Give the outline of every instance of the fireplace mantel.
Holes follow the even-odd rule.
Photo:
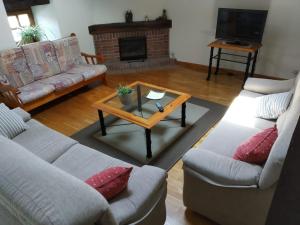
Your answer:
[[[89,26],[89,33],[93,35],[96,34],[111,33],[116,32],[120,32],[125,31],[123,32],[134,31],[141,31],[155,29],[170,29],[172,26],[172,21],[170,20],[160,20],[156,21],[140,21],[129,23],[117,23],[103,24],[93,25]]]

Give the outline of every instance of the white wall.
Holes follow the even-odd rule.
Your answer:
[[[10,29],[8,24],[7,15],[5,10],[4,5],[2,0],[0,0],[0,28],[1,32],[0,37],[0,50],[16,47],[16,43],[15,43]]]
[[[58,39],[62,36],[61,33],[56,11],[53,4],[49,4],[51,5],[44,5],[36,6],[32,7],[32,10],[36,24],[38,24],[41,28],[45,34],[47,39],[52,40]]]
[[[45,32],[50,40],[56,39],[68,36],[72,33],[76,33],[78,37],[80,44],[81,50],[85,52],[94,53],[94,49],[92,40],[92,36],[88,32],[88,26],[93,24],[92,20],[93,16],[93,5],[92,0],[50,0],[50,4],[32,7],[34,16],[36,21],[41,27]]]
[[[34,14],[37,21],[42,27],[46,29],[50,39],[54,39],[69,35],[71,32],[75,32],[78,36],[82,50],[88,52],[94,52],[92,37],[88,32],[88,26],[95,24],[119,22],[124,21],[124,13],[128,8],[134,12],[134,21],[143,20],[146,14],[150,19],[154,19],[160,15],[163,8],[167,8],[169,16],[173,21],[173,27],[171,30],[171,50],[179,60],[194,63],[208,65],[209,52],[208,43],[214,40],[217,18],[217,11],[219,7],[254,9],[269,9],[269,14],[263,42],[264,46],[260,53],[256,72],[262,74],[273,76],[281,76],[286,78],[293,77],[293,71],[300,69],[299,59],[300,53],[300,48],[298,44],[300,37],[300,32],[298,25],[300,18],[299,10],[300,6],[299,0],[215,0],[102,0],[51,0],[51,4],[34,7]],[[233,69],[244,70],[244,67],[236,64],[222,62],[222,66]]]
[[[124,22],[124,14],[127,9],[132,9],[134,16],[134,20],[144,20],[145,15],[148,15],[150,19],[154,19],[162,14],[163,5],[164,1],[156,0],[151,1],[143,0],[66,0],[51,0],[49,5],[45,5],[32,7],[34,16],[36,21],[43,29],[50,40],[56,39],[67,36],[73,32],[77,34],[80,44],[81,50],[86,52],[93,53],[95,52],[92,37],[88,31],[88,26],[96,24],[119,22]]]
[[[300,7],[300,0],[272,0],[269,13],[269,17],[267,26],[265,31],[264,46],[262,50],[261,60],[258,66],[258,72],[263,74],[274,75],[280,76],[286,78],[290,78],[295,76],[295,72],[300,69],[300,47],[299,43],[300,37],[300,28],[299,30],[300,15],[299,11]]]
[[[88,26],[93,24],[92,17],[93,19],[93,5],[92,0],[53,0],[53,3],[56,9],[58,21],[59,21],[62,38],[63,37],[67,36],[74,32],[77,36],[79,40],[80,46],[82,51],[90,53],[94,53],[95,52],[93,44],[92,37],[88,31]]]
[[[278,0],[203,0],[167,0],[166,7],[173,21],[173,28],[171,32],[171,50],[180,61],[184,61],[194,63],[208,65],[209,51],[207,44],[214,40],[217,20],[217,9],[220,7],[237,8],[254,9],[265,9],[269,10],[269,14],[263,42],[264,46],[260,53],[256,73],[287,78],[294,77],[293,71],[300,69],[300,46],[296,41],[300,39],[300,31],[297,26],[300,20],[300,13],[299,15],[300,4],[300,0],[288,0],[284,1]],[[244,68],[237,64],[222,62],[222,65],[226,68],[244,70]]]
[[[125,22],[125,10],[132,10],[134,16],[133,19],[135,21],[143,21],[146,15],[151,19],[154,19],[162,15],[162,11],[165,5],[165,0],[150,0],[152,1],[146,0],[93,0],[94,3],[93,8],[94,17],[93,20],[96,23],[102,23]]]
[[[258,9],[268,9],[270,5],[270,0],[255,0],[251,1],[245,0],[204,0],[200,1],[196,0],[167,0],[167,9],[173,21],[173,28],[171,31],[171,50],[175,55],[178,60],[199,64],[207,65],[209,60],[209,53],[210,51],[207,45],[215,39],[215,35],[217,20],[218,8],[222,7],[233,8]],[[241,65],[237,64],[222,62],[222,66],[226,68],[241,70],[244,68]]]

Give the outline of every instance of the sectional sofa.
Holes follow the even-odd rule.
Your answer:
[[[29,114],[20,108],[16,108],[10,113],[17,113],[26,123],[29,128],[11,140],[0,135],[1,154],[0,161],[0,224],[11,225],[120,225],[128,224],[147,225],[163,225],[166,217],[165,201],[167,188],[166,180],[167,175],[164,170],[150,166],[137,167],[106,155],[80,144],[76,141],[53,130],[32,119]],[[89,177],[109,167],[120,166],[133,167],[127,189],[109,202],[99,193],[84,182]]]
[[[196,212],[209,218],[223,225],[264,225],[273,196],[290,143],[300,114],[300,74],[294,79],[282,81],[253,78],[249,78],[239,96],[235,99],[222,119],[216,127],[208,136],[202,144],[192,149],[183,157],[184,181],[183,198],[185,206]],[[266,128],[273,127],[276,123],[278,131],[278,137],[272,148],[269,156],[265,164],[261,166],[252,164],[232,159],[235,151],[239,145],[253,135]],[[255,98],[263,95],[284,92],[293,91],[293,98],[287,111],[280,116],[277,121],[260,119],[255,117]]]
[[[89,84],[96,81],[100,80],[105,82],[105,73],[107,69],[105,65],[95,63],[103,63],[103,58],[100,56],[95,56],[81,53],[76,36],[73,35],[69,37],[53,41],[45,41],[24,45],[19,48],[5,50],[0,52],[0,102],[4,102],[12,108],[17,107],[21,107],[27,111],[31,110]],[[84,63],[83,59],[87,60]]]

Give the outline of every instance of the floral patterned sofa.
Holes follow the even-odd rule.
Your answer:
[[[31,110],[80,88],[92,82],[99,80],[105,81],[105,74],[107,70],[106,65],[96,64],[96,62],[103,63],[103,58],[100,56],[89,55],[80,52],[78,41],[75,35],[54,41],[46,41],[29,44],[21,47],[2,51],[0,53],[0,102],[4,102],[11,107],[21,107],[27,111]]]

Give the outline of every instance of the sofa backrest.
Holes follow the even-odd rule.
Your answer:
[[[62,72],[65,72],[73,68],[75,65],[82,64],[83,62],[79,45],[78,40],[76,36],[72,36],[53,41],[53,45],[54,45],[59,64]]]
[[[295,80],[294,95],[289,107],[285,113],[281,115],[277,121],[278,137],[272,148],[271,152],[267,161],[262,171],[259,182],[259,187],[263,189],[269,188],[277,182],[281,173],[282,167],[288,151],[292,136],[296,127],[300,114],[300,73]]]
[[[33,75],[34,79],[34,80],[38,80],[53,76],[54,75],[61,73],[60,67],[58,61],[53,43],[50,41],[44,41],[42,42],[38,42],[25,45],[22,46],[27,63]]]
[[[5,50],[0,52],[0,82],[3,83],[8,84],[16,88],[18,88],[26,85],[34,81],[34,78],[27,64],[25,56],[22,49],[20,48],[12,48],[14,49]]]
[[[10,140],[0,135],[0,195],[0,209],[5,208],[14,218],[19,220],[20,224],[41,225],[84,224],[95,224],[100,218],[104,217],[111,216],[109,204],[98,192],[82,181],[39,158],[21,146]],[[109,220],[113,222],[107,224],[115,224],[113,220]]]

